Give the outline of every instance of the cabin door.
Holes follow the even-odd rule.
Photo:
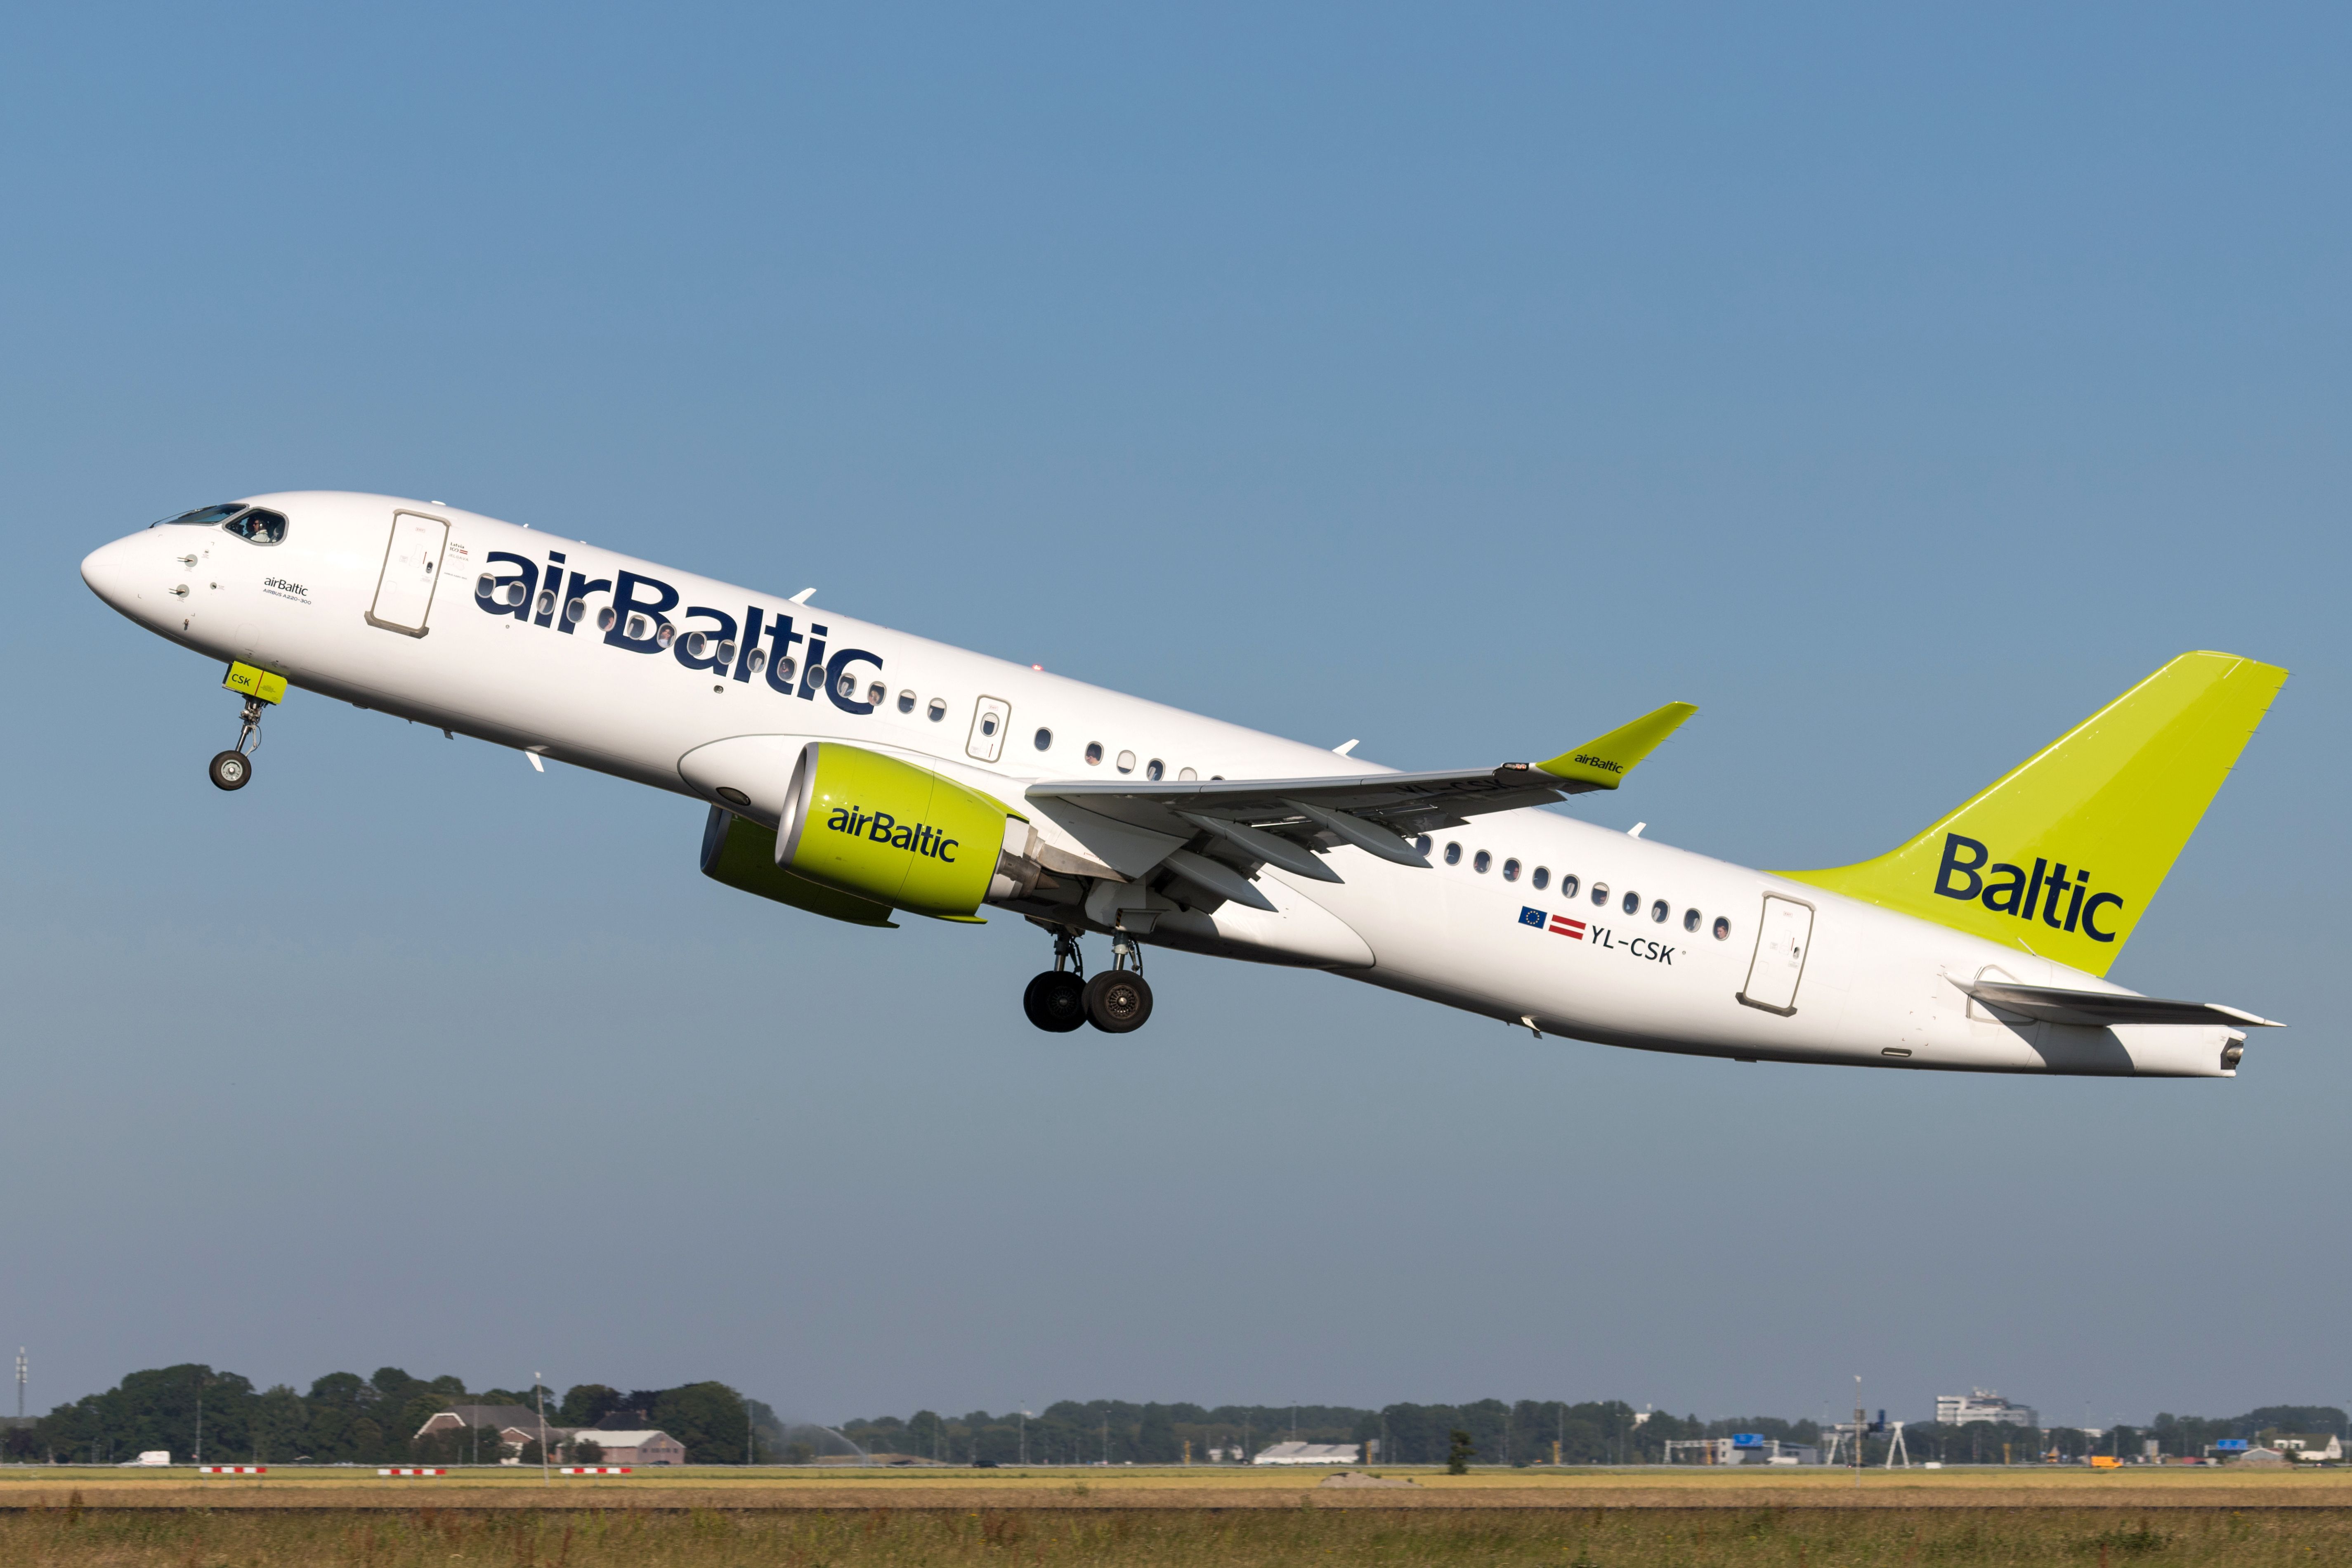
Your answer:
[[[427,632],[427,617],[440,570],[449,526],[445,521],[404,511],[395,512],[373,605],[366,617],[371,625],[422,638]]]
[[[1748,978],[1737,999],[1743,1004],[1784,1016],[1794,1014],[1796,994],[1807,956],[1814,912],[1811,907],[1796,900],[1767,894]]]

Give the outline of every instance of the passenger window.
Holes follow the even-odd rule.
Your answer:
[[[1685,911],[1683,923],[1685,931],[1695,932],[1698,930],[1703,919],[1700,911],[1694,908]]]
[[[1534,871],[1531,878],[1532,886],[1538,890],[1548,888],[1550,879],[1550,873],[1548,868],[1538,867]]]
[[[672,624],[664,621],[659,626],[656,634],[655,639],[658,647],[667,650],[672,646],[676,637],[676,626]]]
[[[999,724],[998,717],[992,712],[982,716],[980,727],[982,735],[992,737],[996,733]]]
[[[866,695],[866,701],[869,706],[879,709],[887,699],[887,689],[881,682],[874,682],[869,686]]]
[[[690,658],[700,659],[707,657],[709,650],[708,639],[705,634],[697,632],[688,635],[685,641],[684,651]]]
[[[1561,896],[1565,899],[1572,900],[1576,897],[1580,887],[1580,879],[1575,874],[1565,874],[1561,877],[1559,886]]]
[[[1473,863],[1474,870],[1479,874],[1485,874],[1492,866],[1492,858],[1489,853],[1482,849],[1475,854]]]
[[[1671,911],[1667,900],[1661,900],[1654,902],[1652,908],[1651,916],[1654,923],[1664,923],[1669,918]]]
[[[1036,750],[1043,752],[1049,750],[1052,743],[1053,736],[1050,729],[1041,727],[1036,731],[1034,737],[1034,745]]]
[[[1731,931],[1731,923],[1727,917],[1717,917],[1712,928],[1714,937],[1719,941],[1727,939]]]
[[[1638,911],[1640,905],[1640,897],[1637,892],[1628,891],[1623,897],[1621,907],[1624,915],[1633,915]]]
[[[1150,760],[1146,765],[1146,777],[1156,783],[1163,778],[1165,770],[1163,761],[1156,758]]]
[[[584,617],[586,609],[584,599],[580,597],[573,597],[569,600],[564,608],[563,618],[567,623],[575,625]]]
[[[1506,861],[1503,867],[1502,875],[1506,881],[1517,881],[1521,869],[1521,863],[1516,858]]]
[[[1191,767],[1185,767],[1179,771],[1178,778],[1180,782],[1192,782],[1197,780],[1196,771]]]
[[[1104,749],[1100,742],[1089,742],[1085,749],[1084,755],[1085,761],[1090,765],[1099,765],[1103,760]]]
[[[551,616],[555,602],[555,596],[552,592],[543,590],[538,596],[534,613],[541,617],[548,617]]]
[[[915,692],[910,689],[902,690],[898,695],[897,700],[898,710],[903,713],[912,713],[917,704],[918,700]]]
[[[1596,882],[1591,888],[1591,901],[1597,907],[1605,906],[1609,897],[1609,889],[1606,883]]]
[[[936,699],[931,700],[927,709],[927,717],[929,721],[938,722],[943,720],[947,711],[947,706],[943,700]]]
[[[1445,847],[1444,858],[1447,865],[1457,865],[1460,861],[1462,855],[1461,846],[1457,842],[1449,842]]]
[[[478,579],[476,594],[478,598],[491,599],[496,592],[498,581],[494,574],[485,572]]]
[[[610,606],[606,606],[600,610],[597,624],[599,629],[609,632],[614,625],[617,619],[616,612]]]
[[[747,671],[756,673],[763,668],[767,657],[766,649],[753,647],[748,653],[744,661]]]
[[[1415,837],[1412,842],[1414,849],[1425,857],[1433,846],[1432,837],[1424,834]]]
[[[1133,773],[1137,761],[1135,754],[1131,751],[1124,750],[1118,754],[1116,764],[1118,771],[1124,774]]]
[[[287,519],[277,512],[257,509],[236,517],[226,526],[227,531],[257,544],[274,545],[284,539],[287,529]]]
[[[775,660],[774,678],[777,682],[784,686],[790,686],[794,679],[797,669],[797,661],[790,658],[781,658]],[[760,656],[755,652],[753,656],[755,661]],[[753,668],[759,668],[758,665],[754,662]]]

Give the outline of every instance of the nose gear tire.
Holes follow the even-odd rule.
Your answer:
[[[1031,1024],[1048,1032],[1069,1032],[1083,1026],[1088,1020],[1086,984],[1076,974],[1063,971],[1047,971],[1035,975],[1024,990],[1023,1008]]]
[[[1149,985],[1138,973],[1114,970],[1099,973],[1085,985],[1085,1009],[1087,1020],[1101,1031],[1120,1035],[1139,1028],[1149,1019],[1152,1009],[1152,995]]]
[[[230,791],[240,789],[251,779],[252,766],[249,756],[234,750],[218,752],[208,764],[208,775],[212,783],[220,790]]]

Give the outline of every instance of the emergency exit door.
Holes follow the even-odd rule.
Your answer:
[[[1003,700],[982,695],[978,700],[974,718],[967,746],[968,754],[982,762],[994,763],[1001,757],[1010,720],[1010,706]]]
[[[1806,963],[1814,912],[1810,904],[1776,895],[1767,895],[1748,977],[1737,999],[1743,1004],[1784,1016],[1794,1014],[1796,994]]]
[[[428,631],[427,621],[449,529],[445,521],[410,512],[395,512],[374,602],[366,617],[371,625],[421,638]]]

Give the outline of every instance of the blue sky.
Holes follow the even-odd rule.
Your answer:
[[[12,487],[0,980],[10,998],[0,1341],[32,1346],[37,1407],[181,1358],[299,1383],[337,1367],[645,1386],[717,1375],[802,1416],[1112,1397],[1247,1401],[1619,1397],[1706,1414],[1818,1415],[1851,1396],[1923,1416],[1936,1393],[1986,1384],[2069,1421],[2352,1397],[2352,1364],[2305,1309],[2342,1296],[2340,959],[2347,393],[2346,19],[2322,8],[1019,8],[415,7],[20,8],[0,22],[0,454]],[[2225,647],[2295,672],[2114,977],[2286,1018],[2233,1082],[2102,1084],[1732,1066],[1548,1041],[1327,978],[1158,956],[1159,1016],[1139,1037],[1038,1036],[1015,1004],[1045,946],[1024,927],[844,931],[721,890],[696,875],[692,805],[299,695],[272,719],[254,787],[224,797],[200,773],[234,728],[215,669],[119,620],[74,575],[94,543],[221,495],[314,485],[436,497],[1113,686],[1407,767],[1538,756],[1672,698],[1703,712],[1624,792],[1577,813],[1751,865],[1833,865],[1883,850],[2179,650]]]

